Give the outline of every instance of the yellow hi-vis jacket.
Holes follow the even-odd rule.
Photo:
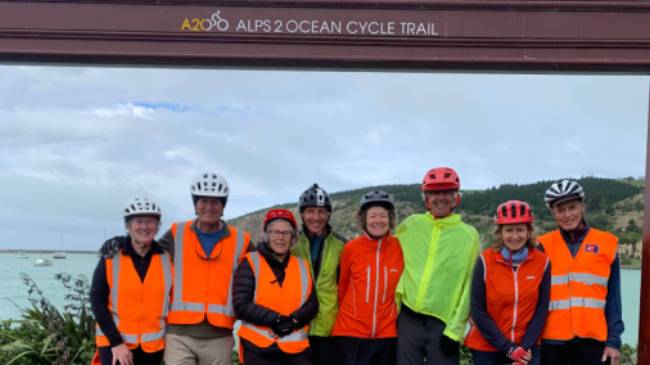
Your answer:
[[[396,234],[401,244],[404,258],[404,269],[396,291],[397,304],[404,304],[416,312],[438,318],[446,324],[443,334],[456,341],[460,341],[464,335],[470,310],[470,293],[472,273],[480,250],[479,236],[475,228],[462,222],[460,214],[452,214],[444,218],[435,218],[429,212],[422,214],[415,214],[408,217],[398,226]]]
[[[309,335],[316,336],[326,337],[330,336],[333,328],[338,311],[338,289],[337,276],[340,259],[343,249],[344,243],[337,234],[330,232],[325,238],[323,242],[324,247],[322,249],[320,270],[317,277],[313,270],[310,249],[310,243],[309,239],[304,232],[300,232],[296,245],[292,250],[292,254],[307,261],[312,275],[315,281],[315,288],[319,306],[318,314],[311,322]]]

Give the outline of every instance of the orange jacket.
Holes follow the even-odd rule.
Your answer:
[[[252,252],[245,255],[255,276],[255,294],[254,303],[283,315],[288,316],[303,306],[309,297],[313,288],[312,279],[307,261],[291,255],[285,271],[285,278],[281,287],[278,283],[272,269],[263,257],[257,252]],[[237,334],[242,338],[261,348],[271,347],[275,343],[284,353],[293,354],[302,352],[308,348],[309,344],[307,336],[309,329],[308,325],[294,331],[290,334],[280,338],[268,327],[243,321]]]
[[[551,261],[552,279],[550,308],[548,317],[542,337],[546,339],[559,340],[569,340],[575,337],[590,338],[602,341],[607,341],[607,326],[605,311],[607,288],[611,266],[616,256],[618,240],[612,233],[590,228],[579,249],[575,259],[571,254],[559,230],[552,231],[538,238]]]
[[[537,307],[539,291],[549,260],[546,254],[536,249],[530,249],[528,255],[515,272],[510,265],[499,252],[492,249],[487,249],[481,255],[481,260],[484,266],[484,276],[487,311],[489,315],[494,321],[502,334],[512,342],[517,344],[521,343]],[[471,349],[482,351],[499,351],[486,340],[476,326],[472,326],[464,344]]]
[[[384,238],[376,240],[364,235],[349,241],[344,247],[340,263],[339,296],[339,309],[332,334],[334,336],[345,336],[361,338],[388,338],[397,336],[396,320],[397,314],[397,306],[395,300],[395,291],[403,269],[403,256],[399,241],[396,237],[389,234]]]
[[[131,257],[121,252],[111,258],[106,259],[106,276],[110,291],[108,307],[113,314],[113,320],[129,348],[134,349],[140,345],[144,352],[155,352],[164,349],[165,342],[164,338],[166,326],[165,321],[167,314],[172,286],[173,269],[169,254],[165,253],[153,255],[143,283],[132,262]],[[110,346],[108,338],[102,334],[101,328],[96,327],[96,343],[98,347]]]
[[[231,285],[233,276],[238,265],[243,259],[247,249],[246,244],[249,240],[248,233],[240,231],[229,225],[230,235],[223,240],[219,242],[209,257],[205,255],[196,234],[191,228],[192,220],[181,223],[173,223],[171,230],[174,237],[174,258],[175,272],[174,281],[175,285],[168,320],[169,324],[196,324],[207,318],[210,324],[219,327],[232,329],[235,319],[231,297]]]

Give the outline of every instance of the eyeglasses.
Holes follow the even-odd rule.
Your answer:
[[[269,236],[278,237],[290,237],[293,235],[293,231],[289,230],[269,230],[268,232]]]
[[[135,217],[130,220],[130,224],[136,226],[145,227],[149,226],[149,227],[153,226],[157,226],[159,222],[157,219],[149,217]]]

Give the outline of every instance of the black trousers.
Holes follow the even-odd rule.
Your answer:
[[[331,337],[309,336],[310,347],[312,351],[313,357],[313,365],[336,365],[337,357],[335,353],[336,349],[335,339]]]
[[[135,349],[131,350],[133,355],[134,365],[159,365],[162,361],[164,350],[159,351],[151,353],[144,352],[139,346]],[[110,345],[105,347],[99,347],[98,349],[100,361],[102,365],[112,365],[112,354]],[[120,362],[116,363],[120,365]]]
[[[243,357],[243,365],[312,365],[312,352],[310,348],[298,354],[288,354],[281,351],[278,347],[274,345],[268,348],[259,348],[247,341],[242,339],[240,344]]]
[[[424,364],[426,358],[426,364],[443,365],[458,365],[460,362],[460,350],[458,346],[453,352],[443,353],[441,346],[441,339],[445,324],[437,318],[416,313],[412,311],[403,304],[402,309],[398,318],[397,365],[420,365]]]
[[[339,336],[341,337],[334,337],[336,342],[336,352],[339,357],[338,365],[394,365],[396,362],[396,354],[397,338],[369,339]]]
[[[542,365],[601,365],[606,363],[601,361],[602,356],[606,343],[591,339],[575,339],[562,344],[542,344]]]

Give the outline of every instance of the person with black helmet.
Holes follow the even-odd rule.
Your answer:
[[[346,239],[335,233],[329,224],[332,207],[330,198],[326,191],[317,184],[314,184],[301,194],[298,204],[299,211],[302,223],[302,229],[299,235],[297,244],[292,250],[292,254],[304,259],[308,262],[315,284],[316,293],[319,304],[319,312],[310,325],[309,341],[313,352],[315,365],[329,365],[335,363],[334,350],[334,342],[330,336],[335,321],[338,308],[338,273],[340,257]]]
[[[395,290],[403,269],[403,257],[398,239],[390,233],[396,223],[396,211],[392,196],[384,191],[374,190],[363,195],[357,214],[357,221],[363,234],[346,243],[341,258],[339,288],[339,310],[332,334],[337,341],[337,353],[340,357],[339,365],[393,365],[396,361],[397,327],[397,305],[395,301]]]
[[[237,334],[240,339],[240,362],[246,365],[308,365],[312,363],[307,330],[309,322],[315,317],[318,311],[318,305],[309,268],[306,261],[290,254],[290,249],[296,243],[298,234],[296,221],[292,213],[285,209],[271,209],[265,215],[261,242],[257,243],[257,251],[248,253],[236,272],[233,283],[233,305],[238,319],[242,321]]]
[[[232,302],[231,284],[235,271],[245,255],[252,247],[249,234],[226,223],[222,218],[230,192],[228,183],[223,176],[213,172],[204,172],[195,177],[190,186],[190,192],[197,218],[181,222],[175,222],[159,241],[161,247],[170,253],[175,266],[174,277],[174,289],[167,320],[168,321],[164,359],[165,364],[184,365],[230,365],[234,343],[232,333],[235,317]],[[119,236],[106,242],[100,251],[106,255],[124,244]]]
[[[551,295],[548,318],[542,336],[542,363],[550,365],[599,364],[608,362],[614,365],[618,365],[620,360],[621,335],[624,330],[620,286],[620,266],[617,252],[618,238],[611,233],[588,226],[585,217],[585,193],[583,188],[577,181],[565,179],[552,184],[545,192],[545,201],[556,223],[558,228],[539,237],[540,242],[551,261],[552,275]]]
[[[102,257],[95,270],[92,280],[90,298],[91,308],[97,322],[96,336],[97,352],[92,364],[113,365],[157,365],[161,362],[165,345],[166,320],[172,287],[172,277],[173,269],[170,256],[160,247],[155,238],[160,225],[161,211],[157,203],[147,198],[135,198],[127,204],[123,214],[128,235],[124,239],[123,248],[110,257]],[[134,297],[142,300],[133,302]]]

